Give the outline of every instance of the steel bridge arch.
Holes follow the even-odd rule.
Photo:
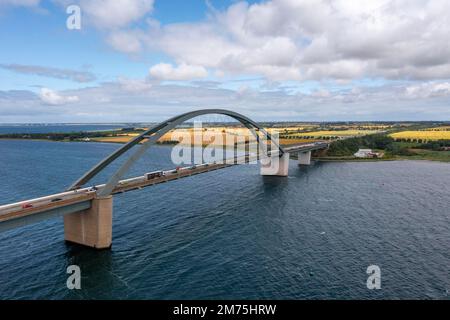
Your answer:
[[[241,123],[250,130],[255,137],[259,145],[260,143],[260,138],[256,131],[260,132],[265,136],[268,141],[272,141],[279,150],[280,158],[285,152],[277,142],[273,141],[270,134],[256,123],[247,117],[238,113],[232,111],[221,109],[203,109],[189,112],[173,117],[149,129],[140,135],[136,137],[121,147],[105,158],[93,167],[71,185],[67,190],[74,190],[79,188],[90,180],[116,159],[142,141],[148,139],[147,141],[143,143],[137,151],[131,155],[119,169],[110,178],[104,187],[99,191],[99,196],[106,196],[110,195],[112,191],[119,181],[128,170],[145,152],[150,146],[156,143],[159,138],[182,123],[198,116],[209,114],[218,114],[230,116]]]

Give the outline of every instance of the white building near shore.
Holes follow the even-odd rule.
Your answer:
[[[372,149],[359,149],[358,152],[355,153],[354,156],[360,158],[366,158],[370,156],[368,155],[372,153]]]
[[[384,154],[383,153],[373,152],[372,149],[359,149],[358,152],[357,152],[353,155],[358,158],[380,158],[384,156]]]

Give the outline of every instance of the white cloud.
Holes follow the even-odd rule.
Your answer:
[[[416,85],[409,86],[405,88],[405,93],[406,97],[414,99],[422,98],[439,97],[443,97],[450,96],[450,82],[429,82],[427,83],[423,83]]]
[[[154,0],[53,0],[65,5],[75,2],[81,6],[88,23],[104,29],[107,42],[116,50],[129,54],[135,54],[146,50],[164,52],[179,63],[209,70],[216,75],[258,75],[272,81],[295,80],[331,80],[342,81],[366,78],[373,78],[418,80],[450,79],[450,47],[448,39],[450,32],[450,0],[375,0],[359,1],[337,0],[273,0],[256,3],[238,2],[232,4],[223,11],[211,9],[206,19],[199,22],[162,24],[148,18],[153,11]],[[37,5],[39,0],[4,0],[3,3],[19,5]],[[166,73],[167,66],[156,67]]]
[[[331,95],[331,93],[326,89],[321,88],[311,93],[312,98],[313,97],[320,98],[329,98]]]
[[[23,74],[28,74],[41,76],[59,79],[70,80],[82,83],[86,82],[90,82],[96,80],[96,76],[92,73],[87,71],[83,71],[68,69],[58,68],[45,66],[33,65],[11,64],[0,64],[0,68]]]
[[[170,64],[164,63],[160,63],[155,65],[150,68],[149,72],[152,78],[159,80],[190,80],[198,78],[203,78],[208,76],[208,72],[204,67],[200,66],[188,65],[183,63],[176,67],[174,67]]]
[[[130,23],[140,19],[153,10],[153,6],[154,0],[102,0],[98,1],[86,0],[81,0],[80,5],[82,9],[91,19],[92,23],[103,28],[111,28],[124,27]]]
[[[363,119],[393,120],[406,119],[450,119],[449,101],[450,97],[450,0],[374,0],[360,1],[336,0],[274,0],[255,3],[235,2],[223,11],[211,10],[207,18],[198,22],[161,24],[154,20],[147,19],[153,8],[153,1],[135,0],[118,1],[54,0],[59,2],[84,4],[83,15],[87,21],[86,27],[96,25],[114,49],[134,56],[140,52],[146,61],[145,53],[164,53],[177,64],[158,63],[149,69],[149,80],[121,78],[114,82],[72,91],[56,92],[45,88],[32,100],[29,94],[22,100],[13,99],[13,93],[0,94],[0,114],[18,114],[23,110],[30,112],[37,105],[44,109],[42,102],[61,107],[48,109],[41,112],[55,112],[54,118],[83,115],[84,119],[95,120],[101,115],[105,121],[160,120],[172,115],[192,109],[215,107],[233,109],[256,119],[340,120]],[[160,80],[188,80],[206,77],[210,74],[222,79],[262,79],[274,85],[265,87],[254,82],[240,86],[230,82],[220,85],[163,85]],[[39,1],[25,0],[9,0],[1,3],[32,5]],[[27,68],[27,72],[41,73],[45,71]],[[77,106],[78,114],[72,112],[73,106]],[[68,76],[58,71],[57,77]],[[123,106],[128,106],[125,114]]]
[[[289,120],[294,121],[309,121],[390,120],[450,120],[449,97],[450,84],[446,82],[434,82],[427,88],[421,89],[432,94],[415,93],[414,99],[407,95],[408,89],[417,85],[401,86],[359,87],[351,89],[346,86],[329,91],[324,87],[307,93],[293,92],[287,88],[277,87],[267,90],[253,86],[251,82],[242,84],[234,90],[218,87],[165,84],[158,82],[151,83],[143,79],[120,79],[116,82],[102,83],[102,85],[58,92],[44,88],[39,96],[29,91],[0,91],[0,113],[4,122],[69,122],[93,122],[101,119],[105,122],[161,121],[170,117],[187,111],[208,108],[222,108],[239,112],[257,121]],[[48,105],[58,105],[58,108],[49,108]]]
[[[153,11],[154,0],[53,0],[65,8],[69,5],[75,4],[80,5],[83,19],[86,18],[88,23],[102,29],[116,29],[125,27],[141,19]]]
[[[450,2],[446,0],[372,0],[363,2],[342,0],[319,1],[299,0],[273,0],[249,5],[243,1],[233,4],[224,11],[212,11],[206,21],[195,23],[177,23],[125,31],[120,31],[133,35],[133,40],[141,43],[140,49],[158,50],[166,53],[176,61],[181,61],[189,65],[202,66],[220,74],[261,75],[270,80],[322,80],[326,79],[345,80],[368,78],[405,79],[441,79],[450,78],[450,47],[448,39],[450,32]]]
[[[138,93],[147,91],[147,90],[151,89],[152,85],[152,84],[147,81],[139,79],[135,79],[123,78],[123,77],[118,79],[118,82],[123,90],[134,93]]]
[[[47,88],[41,88],[40,95],[39,95],[41,100],[45,103],[51,105],[63,105],[69,103],[74,103],[79,101],[79,97],[77,96],[65,96],[61,95],[57,92]]]
[[[108,36],[107,41],[115,50],[125,53],[130,54],[136,54],[142,50],[142,46],[141,41],[139,36],[139,32],[116,31],[112,33]]]
[[[39,5],[40,1],[41,0],[3,0],[0,2],[0,6],[3,5],[22,6],[31,7],[35,7]]]

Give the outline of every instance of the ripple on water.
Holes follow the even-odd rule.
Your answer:
[[[188,178],[117,196],[114,201],[113,250],[99,252],[63,243],[62,219],[51,220],[0,234],[0,299],[62,298],[67,299],[133,298],[174,299],[220,298],[275,299],[415,298],[448,299],[450,255],[449,164],[425,162],[318,163],[308,168],[299,168],[292,160],[289,178],[261,178],[257,166],[240,166]],[[1,174],[4,183],[0,185],[0,202],[5,203],[61,190],[88,168],[117,147],[116,145],[19,141],[0,141]],[[169,168],[169,148],[156,146],[154,154],[143,159],[130,174],[141,173],[152,168]],[[77,263],[82,269],[82,291],[66,290],[66,266]],[[378,264],[382,271],[382,290],[372,292],[366,288],[366,267],[372,264]],[[108,176],[107,171],[99,180]]]

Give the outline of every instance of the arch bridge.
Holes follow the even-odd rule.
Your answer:
[[[207,109],[189,112],[171,118],[147,130],[119,148],[81,176],[64,192],[60,193],[0,206],[0,231],[7,230],[58,216],[64,216],[65,240],[98,249],[110,248],[112,241],[112,227],[113,195],[190,176],[224,168],[234,165],[265,159],[269,161],[260,161],[260,175],[283,176],[288,176],[289,157],[290,153],[297,153],[300,165],[309,165],[312,151],[328,148],[328,144],[323,142],[310,143],[287,147],[281,147],[266,130],[250,119],[236,112],[220,109]],[[245,155],[240,157],[236,156],[219,163],[203,163],[199,165],[149,173],[142,176],[129,179],[122,179],[134,163],[153,145],[164,135],[181,124],[193,118],[208,114],[216,114],[229,116],[243,124],[254,136],[259,147],[259,155]],[[131,154],[105,184],[98,185],[91,187],[82,187],[110,164],[129,150]],[[262,147],[263,141],[270,143],[272,148]]]

